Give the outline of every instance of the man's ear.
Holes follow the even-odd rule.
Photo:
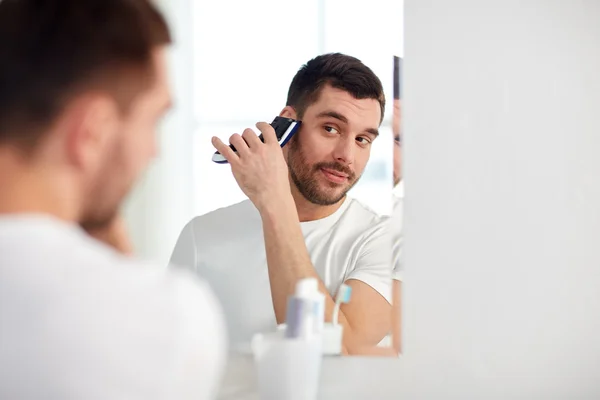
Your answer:
[[[297,120],[298,119],[297,116],[296,110],[291,106],[287,106],[280,112],[279,116],[282,117],[289,118]]]
[[[296,120],[298,120],[297,114],[295,109],[291,106],[287,106],[280,112],[279,117],[290,118]],[[297,134],[290,139],[290,142],[286,145],[282,148],[282,149],[284,156],[287,161],[289,150],[289,145],[291,141],[297,140]]]
[[[119,111],[116,102],[108,96],[98,95],[90,95],[83,98],[77,99],[67,111],[66,118],[68,128],[65,133],[66,135],[67,153],[70,163],[80,169],[87,172],[95,170],[103,163],[107,153],[118,131]]]

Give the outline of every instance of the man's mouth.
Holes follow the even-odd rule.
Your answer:
[[[326,179],[332,182],[340,184],[345,182],[347,181],[349,177],[347,174],[334,170],[327,168],[320,168],[321,172],[322,172]]]

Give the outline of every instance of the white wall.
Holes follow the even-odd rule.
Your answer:
[[[435,1],[407,0],[405,10],[404,109],[405,199],[405,341],[402,373],[404,398],[417,399],[600,398],[600,55],[600,1],[537,0],[521,1],[441,0]]]

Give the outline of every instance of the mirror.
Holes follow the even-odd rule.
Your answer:
[[[390,342],[373,347],[362,348],[361,355],[398,356],[402,354],[402,298],[403,266],[402,254],[403,246],[403,214],[404,184],[402,170],[402,141],[401,104],[402,58],[398,56],[393,56],[393,69],[392,126],[393,154],[392,158],[393,166],[393,180],[391,216],[389,221],[390,227],[390,235],[392,243],[392,309]]]
[[[249,353],[252,335],[262,332],[287,331],[288,300],[300,278],[315,276],[325,296],[324,311],[327,329],[336,314],[345,328],[342,355],[397,354],[392,346],[392,255],[390,249],[390,217],[393,213],[392,184],[394,175],[393,142],[395,68],[391,58],[401,47],[402,5],[378,0],[359,10],[337,0],[319,0],[301,5],[271,0],[252,2],[193,3],[190,17],[193,21],[193,62],[194,80],[188,87],[193,92],[195,125],[194,140],[194,218],[183,229],[174,248],[171,262],[191,268],[210,284],[221,301],[227,319],[231,348],[234,352]],[[259,133],[255,126],[258,121],[272,122],[277,115],[300,121],[300,127],[283,148],[284,156],[290,168],[290,186],[300,226],[292,227],[282,222],[288,214],[269,220],[246,195],[233,177],[231,165],[213,162],[214,147],[210,138],[217,135],[226,145],[234,133],[241,134],[248,127]],[[329,76],[342,67],[339,85],[332,85],[328,77],[319,88],[311,78],[294,80],[303,67],[309,76]],[[343,287],[349,285],[350,300],[334,313],[336,298]],[[286,248],[298,235],[302,235],[304,248]],[[277,197],[269,201],[271,208],[284,201]],[[365,27],[365,20],[377,28]]]
[[[392,216],[390,221],[392,242],[392,300],[392,335],[393,341],[392,346],[394,351],[401,355],[402,349],[402,303],[403,262],[402,258],[403,240],[403,214],[404,186],[402,166],[402,134],[401,103],[402,59],[398,56],[394,56],[393,126],[393,177]]]

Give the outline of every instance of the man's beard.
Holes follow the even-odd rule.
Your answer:
[[[307,164],[305,156],[296,139],[293,137],[289,144],[289,148],[287,162],[292,180],[295,185],[304,198],[310,202],[317,205],[327,206],[336,204],[344,198],[349,190],[354,186],[360,177],[355,174],[351,169],[337,162],[325,162],[317,163],[311,166]],[[320,187],[319,182],[315,177],[316,174],[321,174],[321,168],[329,169],[340,172],[348,176],[346,186],[339,192],[332,189],[338,189],[342,186],[329,181],[329,187],[333,190],[329,191],[324,190]]]
[[[89,200],[81,216],[79,225],[87,231],[99,230],[108,227],[117,216],[119,212],[120,201],[118,199],[114,199],[114,193],[109,191],[107,185],[95,185],[91,192],[89,194]]]
[[[122,150],[119,148],[114,151],[99,172],[97,177],[90,186],[86,196],[86,201],[80,218],[79,225],[87,231],[103,229],[110,225],[119,214],[121,204],[128,192],[130,185],[124,180],[123,167],[123,163],[119,163],[122,159]]]

